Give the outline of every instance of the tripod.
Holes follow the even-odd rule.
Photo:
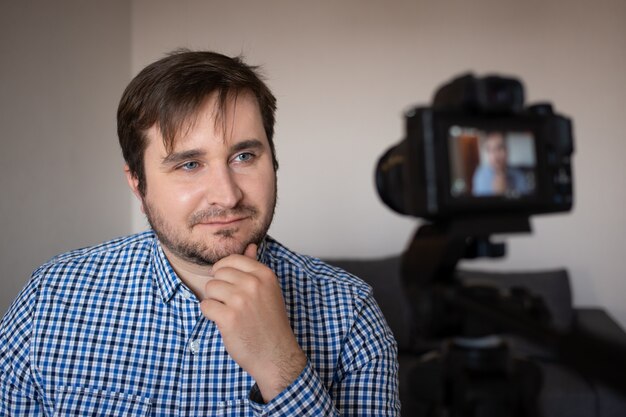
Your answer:
[[[521,417],[540,416],[538,401],[542,377],[538,366],[530,361],[515,357],[504,340],[498,335],[503,332],[516,333],[555,350],[563,363],[604,381],[626,393],[623,375],[626,370],[625,347],[582,332],[575,328],[566,333],[556,331],[550,324],[549,314],[543,300],[520,288],[505,294],[495,288],[463,285],[456,277],[456,265],[461,258],[489,257],[504,256],[505,244],[492,244],[488,238],[494,233],[530,232],[529,218],[521,216],[503,218],[476,218],[435,223],[421,226],[403,257],[402,273],[404,285],[413,310],[413,331],[420,338],[447,338],[442,347],[422,357],[420,362],[411,367],[409,376],[414,397],[421,405],[418,410],[412,410],[415,416],[478,417],[502,416]]]

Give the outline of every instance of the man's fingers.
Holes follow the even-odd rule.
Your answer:
[[[220,279],[215,279],[207,282],[205,286],[205,299],[209,299],[224,303],[232,296],[232,294],[235,289],[233,283],[228,280]]]
[[[255,244],[254,243],[250,243],[247,247],[244,252],[244,255],[255,260],[257,259],[257,254],[258,246]]]
[[[200,304],[200,308],[204,316],[208,319],[217,323],[217,320],[225,315],[229,310],[227,306],[220,302],[212,299],[204,299]]]
[[[259,266],[263,266],[257,260],[257,252],[258,246],[252,242],[246,248],[242,255],[234,254],[221,259],[212,266],[212,274],[214,275],[220,269],[228,267],[251,273],[258,270]]]

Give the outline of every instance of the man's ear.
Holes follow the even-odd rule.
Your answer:
[[[140,203],[141,207],[141,211],[145,214],[145,211],[143,203],[143,197],[139,189],[139,181],[136,175],[131,172],[129,166],[125,163],[124,169],[125,175],[129,186],[134,195],[136,196]]]

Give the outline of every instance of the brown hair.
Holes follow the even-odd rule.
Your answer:
[[[117,126],[119,140],[124,158],[132,175],[138,179],[138,189],[141,194],[145,196],[146,186],[144,166],[144,155],[147,144],[145,131],[156,124],[163,137],[165,147],[170,153],[174,145],[174,140],[184,126],[198,111],[208,96],[214,93],[218,94],[218,116],[223,115],[227,99],[243,91],[250,91],[257,99],[272,155],[275,171],[278,167],[273,138],[275,119],[276,99],[258,74],[258,67],[250,66],[244,63],[241,57],[229,57],[214,52],[202,51],[178,50],[143,69],[129,84],[122,95],[117,114]]]

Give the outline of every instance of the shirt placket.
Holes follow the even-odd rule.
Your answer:
[[[185,336],[185,346],[183,360],[181,365],[180,408],[180,416],[196,416],[202,407],[202,382],[197,375],[202,375],[205,371],[208,352],[205,352],[207,338],[211,337],[215,326],[203,317],[196,297],[187,289],[183,287],[175,297],[180,306],[180,310]]]

